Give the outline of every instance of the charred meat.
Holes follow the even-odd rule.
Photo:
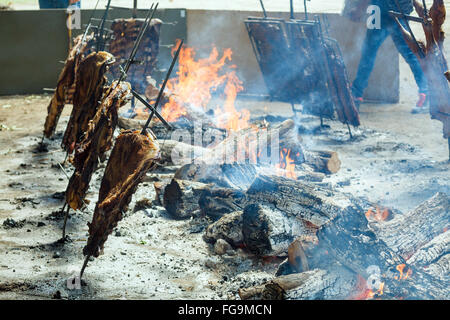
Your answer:
[[[160,153],[159,147],[153,135],[148,133],[144,135],[137,131],[126,130],[122,132],[117,139],[108,162],[101,185],[98,201],[95,210],[92,222],[88,224],[89,228],[89,236],[87,244],[83,250],[84,255],[90,255],[96,257],[103,251],[104,244],[114,228],[122,218],[122,213],[126,211],[129,204],[135,191],[147,172],[155,165],[155,161],[159,159]]]
[[[113,56],[106,52],[101,51],[99,52],[93,52],[82,61],[77,71],[76,88],[73,100],[73,109],[62,142],[62,147],[70,153],[74,150],[75,144],[79,142],[83,134],[87,131],[89,121],[92,120],[96,112],[100,105],[104,91],[104,87],[107,79],[105,75],[109,66],[115,61]]]
[[[127,103],[131,98],[130,92],[131,88],[130,84],[126,82],[121,82],[119,86],[115,81],[108,89],[99,109],[88,125],[88,129],[83,139],[76,148],[74,160],[75,171],[70,179],[66,192],[66,201],[72,209],[76,210],[82,207],[89,185],[92,175],[97,166],[99,159],[103,157],[104,153],[111,149],[113,134],[118,122],[118,109]]]
[[[83,59],[86,52],[87,45],[92,38],[92,36],[87,37],[86,41],[82,42],[82,35],[81,35],[74,39],[74,46],[70,51],[63,68],[59,76],[55,93],[54,94],[47,109],[48,111],[44,127],[44,133],[45,137],[50,138],[54,133],[60,116],[66,103],[72,103],[72,97],[73,89],[75,82],[75,74],[76,74],[80,63]]]

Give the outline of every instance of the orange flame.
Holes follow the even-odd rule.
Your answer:
[[[380,207],[377,206],[375,210],[377,211],[374,211],[371,207],[365,214],[366,217],[369,221],[369,219],[373,219],[377,221],[383,221],[387,220],[390,217],[391,213],[389,209],[385,207],[383,211],[381,211]]]
[[[396,270],[399,271],[399,276],[395,276],[395,279],[400,281],[402,280],[406,280],[411,276],[412,272],[412,271],[409,267],[406,273],[404,273],[404,270],[406,266],[405,264],[401,264],[397,266],[396,265]]]
[[[295,160],[292,159],[290,155],[291,153],[291,149],[289,149],[283,148],[280,152],[280,163],[275,166],[277,170],[277,175],[282,176],[293,179],[297,179],[297,175],[295,172]]]
[[[215,110],[215,115],[219,118],[216,123],[218,127],[235,131],[247,127],[250,116],[249,112],[245,110],[241,112],[236,111],[234,104],[238,93],[243,90],[242,83],[234,70],[219,74],[227,62],[231,61],[232,51],[230,48],[224,50],[222,57],[219,58],[219,53],[216,47],[213,48],[208,58],[195,60],[195,50],[192,48],[184,47],[180,50],[178,65],[177,77],[170,79],[167,84],[167,91],[170,95],[169,100],[162,108],[162,115],[167,121],[172,122],[183,116],[188,115],[189,110],[196,109],[203,112],[207,110],[212,97],[212,93],[219,88],[224,86],[225,102],[223,109],[218,106]],[[236,68],[232,65],[227,68]],[[174,55],[175,48],[172,52]]]
[[[366,280],[361,276],[357,274],[357,283],[355,289],[356,293],[357,294],[351,297],[350,296],[350,300],[367,300],[375,298],[376,296],[380,296],[384,294],[384,282],[381,282],[379,287],[377,291],[373,291],[373,290],[368,288]]]

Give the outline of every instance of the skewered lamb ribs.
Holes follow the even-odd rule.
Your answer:
[[[147,172],[154,166],[155,162],[160,156],[160,149],[155,137],[152,133],[143,134],[139,131],[126,130],[121,132],[111,153],[101,184],[98,201],[95,210],[92,222],[88,224],[89,228],[89,236],[87,244],[83,250],[84,255],[97,257],[102,253],[104,245],[109,235],[122,218],[122,213],[126,211],[134,193]]]
[[[140,45],[142,49],[137,52],[134,62],[127,73],[127,79],[136,91],[143,93],[147,85],[145,80],[147,76],[152,74],[156,67],[156,63],[159,50],[159,40],[162,21],[154,18],[151,21],[144,35]],[[109,51],[116,57],[117,63],[110,69],[117,79],[121,73],[119,67],[125,58],[129,56],[140,31],[144,23],[145,19],[115,19],[111,26],[113,33],[113,39],[110,44]]]
[[[87,131],[89,122],[94,116],[99,108],[104,91],[104,87],[107,80],[105,74],[110,66],[115,60],[113,56],[106,52],[101,51],[92,53],[83,60],[78,68],[76,86],[76,91],[74,95],[73,108],[62,142],[62,146],[69,154],[74,150],[75,144],[79,142],[83,134]]]
[[[66,192],[66,201],[72,209],[77,210],[82,207],[89,185],[92,175],[97,166],[99,159],[103,157],[104,153],[111,149],[113,134],[118,122],[118,109],[126,104],[131,98],[131,88],[130,84],[126,82],[122,82],[118,85],[115,81],[107,90],[103,100],[93,119],[89,123],[87,131],[83,139],[76,148],[74,160],[75,171],[70,179]]]
[[[79,66],[85,55],[89,43],[93,37],[92,35],[86,37],[85,41],[82,41],[82,34],[74,39],[74,46],[70,51],[58,79],[56,90],[47,108],[48,112],[45,122],[44,129],[44,136],[50,138],[54,133],[60,116],[66,103],[71,103],[72,101],[75,83],[75,76]]]

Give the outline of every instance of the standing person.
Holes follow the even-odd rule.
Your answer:
[[[413,0],[371,0],[369,4],[376,5],[380,8],[381,18],[381,28],[377,29],[367,29],[366,36],[363,43],[362,54],[357,74],[352,86],[352,92],[358,106],[363,100],[362,96],[364,91],[368,85],[369,78],[374,66],[378,50],[389,35],[391,37],[398,51],[409,65],[413,74],[419,90],[419,98],[416,106],[412,109],[412,113],[418,113],[429,112],[426,106],[427,98],[427,82],[425,76],[417,58],[408,46],[402,35],[401,31],[393,18],[389,15],[388,11],[399,11],[397,1],[403,14],[410,14],[413,10]],[[351,12],[356,16],[356,12]],[[401,24],[406,24],[402,20]],[[348,17],[352,17],[351,13]]]
[[[40,9],[53,9],[62,8],[64,9],[70,7],[68,6],[73,6],[79,8],[80,8],[81,4],[81,0],[39,0],[39,3]]]

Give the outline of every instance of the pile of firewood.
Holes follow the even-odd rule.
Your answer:
[[[174,219],[208,219],[210,223],[204,232],[203,239],[213,247],[220,246],[225,240],[233,249],[242,248],[249,254],[260,258],[273,257],[286,258],[270,282],[249,288],[241,288],[239,294],[242,299],[366,299],[370,298],[393,299],[449,299],[448,290],[441,280],[448,280],[449,264],[449,216],[450,198],[441,192],[414,210],[403,215],[386,212],[387,221],[374,220],[370,213],[375,211],[376,205],[329,188],[321,181],[328,175],[339,171],[340,163],[336,153],[321,151],[308,151],[303,148],[293,122],[288,120],[272,128],[280,133],[280,148],[287,147],[302,153],[295,165],[296,178],[276,175],[276,170],[261,163],[220,163],[221,155],[233,142],[233,136],[226,139],[212,149],[208,149],[168,140],[161,142],[161,160],[170,163],[169,156],[181,153],[201,154],[201,157],[179,167],[170,181],[155,183],[156,201],[166,209],[168,215]],[[250,130],[242,130],[236,134],[241,137],[249,134]]]
[[[365,216],[367,205],[374,205],[321,186],[316,175],[305,174],[297,180],[274,175],[256,174],[257,169],[251,166],[227,165],[213,167],[186,165],[177,171],[173,180],[166,185],[156,182],[157,199],[166,209],[169,215],[177,219],[206,217],[213,222],[204,231],[203,239],[212,246],[225,241],[233,248],[242,248],[250,254],[262,259],[266,257],[286,257],[271,281],[255,287],[243,288],[239,291],[241,299],[362,299],[372,298],[393,299],[449,299],[448,289],[442,280],[448,280],[449,264],[449,217],[450,197],[440,193],[405,215],[398,214],[386,221],[379,221]],[[205,175],[203,179],[195,178],[200,172]],[[242,175],[253,175],[253,180]]]

